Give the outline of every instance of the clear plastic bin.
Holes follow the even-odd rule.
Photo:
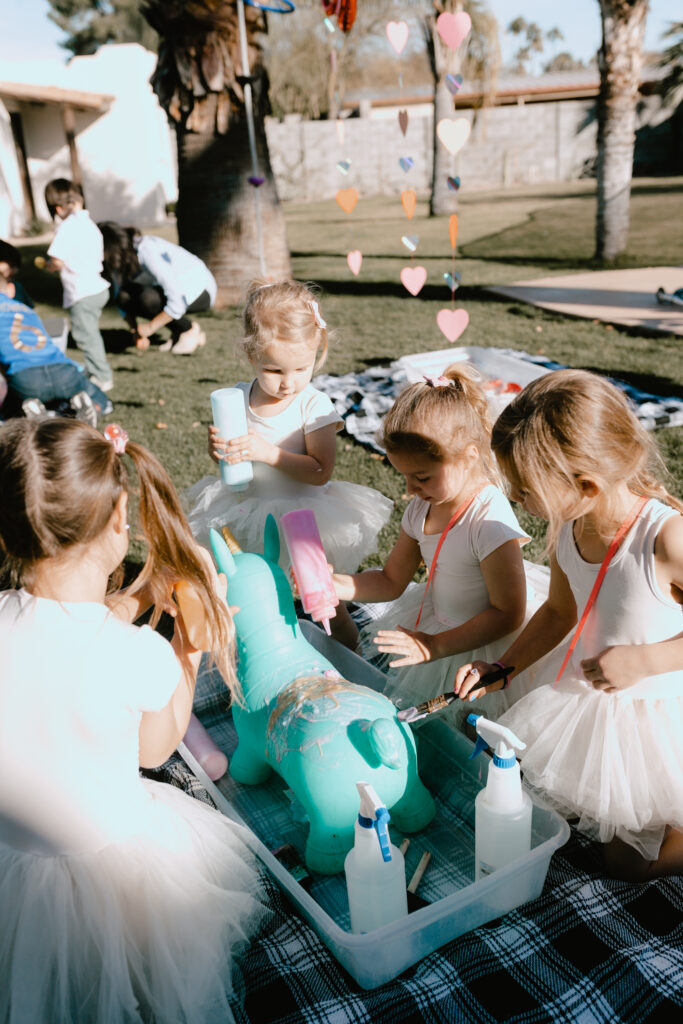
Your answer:
[[[182,743],[179,749],[186,762],[211,794],[222,813],[250,828],[252,848],[338,961],[363,988],[372,989],[387,982],[447,942],[537,897],[541,892],[552,853],[569,839],[569,825],[557,814],[534,799],[531,852],[480,881],[474,882],[474,798],[486,781],[488,757],[484,754],[469,762],[473,743],[438,720],[425,720],[417,730],[420,776],[436,798],[437,814],[431,825],[413,837],[406,858],[406,874],[409,879],[426,848],[433,855],[418,892],[430,904],[391,924],[361,936],[350,932],[344,873],[329,877],[315,875],[308,893],[269,851],[289,842],[303,855],[307,828],[304,811],[277,775],[259,787],[236,784],[229,775],[213,784]],[[383,674],[329,637],[311,622],[300,622],[306,638],[328,658],[346,678],[380,691],[384,686]],[[229,757],[236,745],[236,736],[230,715],[210,732],[213,738]],[[392,840],[399,845],[403,836],[392,829]]]

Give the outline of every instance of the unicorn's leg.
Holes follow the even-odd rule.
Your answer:
[[[391,819],[394,825],[401,831],[409,834],[420,831],[430,823],[436,813],[436,807],[432,796],[421,781],[416,772],[409,771],[407,785],[404,793],[400,800],[390,808]]]
[[[327,875],[335,874],[343,870],[345,857],[353,845],[354,839],[354,826],[356,814],[352,811],[346,815],[335,815],[335,820],[330,820],[329,814],[324,821],[315,808],[306,807],[310,822],[310,828],[305,851],[305,861],[309,870]]]
[[[265,757],[265,732],[259,719],[263,717],[259,712],[241,712],[241,708],[233,711],[238,740],[238,745],[230,760],[229,768],[230,774],[236,781],[249,785],[259,784],[265,782],[271,774],[272,770]]]

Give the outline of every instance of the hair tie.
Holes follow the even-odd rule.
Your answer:
[[[117,424],[108,424],[103,431],[104,438],[113,445],[115,452],[120,455],[125,453],[126,447],[129,437],[126,431]]]
[[[449,378],[442,375],[424,374],[424,380],[427,385],[433,388],[444,388],[454,386],[454,381]]]
[[[320,329],[324,328],[327,326],[325,321],[320,314],[319,310],[319,306],[316,300],[309,300],[309,305],[312,311],[317,324]]]

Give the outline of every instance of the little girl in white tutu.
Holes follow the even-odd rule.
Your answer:
[[[447,369],[442,377],[429,376],[403,390],[382,423],[382,444],[393,467],[405,476],[407,491],[415,495],[405,511],[399,538],[383,568],[352,575],[335,573],[333,578],[339,599],[366,602],[393,601],[388,611],[361,635],[361,649],[393,655],[385,693],[404,708],[452,689],[457,667],[474,657],[494,661],[526,619],[527,601],[539,603],[526,579],[520,545],[528,541],[498,483],[498,473],[490,449],[490,423],[486,396],[473,371],[458,362]],[[481,711],[496,718],[530,681],[521,680],[514,691],[483,698]],[[445,714],[458,727],[468,712],[458,701]],[[423,559],[430,571],[425,584],[408,586]],[[540,567],[528,567],[544,597],[548,581]]]
[[[683,870],[683,504],[669,494],[652,471],[662,466],[654,442],[635,417],[622,393],[605,379],[583,371],[558,370],[531,383],[498,418],[493,431],[493,448],[512,488],[512,497],[532,513],[548,520],[548,546],[552,554],[549,596],[527,627],[499,659],[520,672],[574,631],[572,640],[557,651],[554,670],[543,672],[546,682],[517,703],[502,719],[527,745],[520,762],[527,780],[566,816],[579,818],[578,827],[605,844],[607,871],[619,877],[642,879]],[[456,678],[456,690],[464,697],[489,665],[463,665]]]
[[[182,739],[189,720],[199,660],[180,615],[170,644],[149,627],[131,625],[142,609],[154,604],[156,617],[170,606],[173,584],[186,579],[201,600],[216,659],[230,689],[235,685],[230,655],[234,628],[213,565],[191,536],[170,479],[156,459],[112,424],[103,435],[81,421],[58,419],[16,419],[0,428],[0,551],[18,589],[0,592],[0,1021],[10,1024],[115,1024],[230,1021],[231,962],[234,949],[245,940],[261,914],[258,878],[237,824],[171,786],[140,779],[138,768],[162,764]],[[138,478],[140,523],[150,551],[142,573],[126,591],[106,593],[128,550],[129,459]]]
[[[244,315],[244,351],[256,374],[252,381],[234,385],[243,391],[249,434],[226,442],[214,426],[209,427],[209,453],[216,463],[225,458],[232,465],[249,459],[253,464],[254,478],[247,490],[235,493],[214,477],[204,477],[187,495],[192,505],[188,523],[200,543],[208,546],[209,529],[228,526],[243,550],[262,554],[266,516],[271,512],[278,523],[282,514],[295,508],[310,508],[314,512],[328,561],[347,572],[353,572],[364,558],[375,550],[377,535],[390,517],[393,503],[376,490],[349,482],[331,481],[336,455],[336,434],[343,425],[329,398],[310,384],[313,373],[321,367],[327,354],[328,333],[316,299],[308,287],[292,280],[271,284],[254,282],[249,289]],[[286,563],[286,544],[280,545]],[[334,625],[340,626],[339,612]]]

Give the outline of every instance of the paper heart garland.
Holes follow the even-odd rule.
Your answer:
[[[462,11],[455,14],[444,12],[438,16],[436,24],[437,31],[442,40],[449,48],[454,50],[462,43],[469,33],[471,28],[471,19],[470,15]]]
[[[390,44],[396,53],[400,55],[406,44],[409,33],[409,29],[408,24],[404,21],[397,22],[391,20],[386,27],[386,34]]]
[[[405,137],[407,131],[408,123],[408,114],[407,110],[403,109],[398,112],[398,119],[400,130]]]
[[[405,247],[411,252],[415,251],[419,242],[419,237],[415,235],[409,235],[407,236],[402,236],[401,240]]]
[[[419,265],[412,267],[405,267],[401,270],[400,279],[407,291],[414,296],[417,296],[423,287],[427,277],[427,271],[425,267]]]
[[[448,272],[444,272],[442,276],[446,284],[451,292],[455,292],[459,288],[461,277],[460,273],[452,274]]]
[[[413,168],[414,162],[412,158],[408,157],[400,157],[399,160],[399,164],[402,170],[407,173]]]
[[[451,310],[447,308],[442,308],[438,313],[436,318],[438,327],[450,343],[453,343],[460,337],[467,327],[469,322],[469,315],[466,310],[462,309]]]
[[[404,210],[408,218],[411,219],[415,211],[417,198],[414,190],[410,189],[401,191],[401,202]]]
[[[460,187],[461,183],[460,177],[456,176],[452,177],[450,175],[447,179],[447,184],[449,189],[453,191],[457,191]]]
[[[353,250],[348,253],[347,258],[347,263],[353,275],[358,277],[362,263],[362,254],[360,250]]]
[[[454,75],[450,74],[447,74],[445,79],[446,85],[452,95],[456,95],[461,87],[463,82],[463,76],[459,74]]]
[[[468,139],[471,129],[469,121],[464,118],[450,119],[445,118],[439,121],[437,125],[437,136],[451,154],[454,155],[459,151]]]
[[[452,214],[449,218],[449,238],[452,250],[456,248],[458,225],[458,218],[456,214]]]
[[[335,199],[343,211],[349,214],[352,212],[358,200],[358,191],[354,188],[350,188],[337,191]]]
[[[342,174],[347,175],[350,169],[351,165],[351,161],[347,159],[337,162],[337,168]]]

